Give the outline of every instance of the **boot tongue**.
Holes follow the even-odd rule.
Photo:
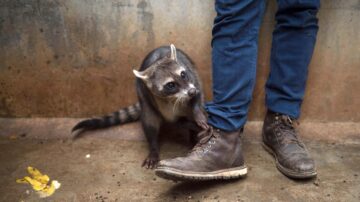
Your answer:
[[[282,123],[280,126],[280,127],[286,135],[284,136],[283,137],[283,143],[285,144],[289,144],[288,148],[291,150],[295,148],[292,147],[300,147],[304,148],[303,144],[299,141],[293,124],[295,123],[293,121],[289,116],[283,115],[282,114],[280,118]]]
[[[285,124],[285,125],[290,127],[293,128],[293,122],[292,118],[288,117],[290,116],[284,115],[280,115],[279,117],[282,123]]]

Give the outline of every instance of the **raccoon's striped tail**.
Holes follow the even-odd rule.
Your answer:
[[[112,126],[126,123],[136,121],[140,118],[141,108],[140,110],[140,105],[141,104],[137,103],[136,104],[128,106],[128,107],[120,109],[121,110],[112,113],[108,115],[102,117],[89,119],[82,121],[77,124],[72,128],[72,132],[79,130],[83,131],[87,130],[91,130],[105,128]]]

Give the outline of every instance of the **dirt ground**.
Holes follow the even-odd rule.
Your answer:
[[[238,180],[191,183],[183,183],[164,180],[155,176],[153,171],[145,169],[140,166],[147,153],[147,145],[139,133],[138,124],[101,131],[95,131],[76,140],[72,140],[63,129],[70,126],[75,121],[54,120],[52,125],[46,120],[39,124],[33,120],[20,123],[15,120],[6,120],[2,119],[0,123],[0,201],[8,202],[17,201],[151,201],[347,201],[360,201],[360,135],[357,130],[345,138],[337,141],[315,138],[310,138],[312,133],[305,135],[304,140],[317,163],[318,175],[316,179],[301,181],[290,180],[276,170],[273,158],[261,147],[259,135],[261,124],[253,124],[246,128],[243,141],[245,158],[249,171],[247,177]],[[15,180],[26,175],[26,166],[32,166],[39,169],[61,183],[61,187],[50,197],[42,199],[27,185],[17,184]],[[185,154],[189,148],[185,141],[172,141],[163,137],[161,151],[161,158],[169,158]],[[314,135],[319,128],[314,128]],[[89,153],[91,158],[85,158]]]

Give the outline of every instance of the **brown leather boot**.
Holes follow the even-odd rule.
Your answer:
[[[205,180],[238,178],[247,174],[247,168],[244,164],[244,160],[242,154],[242,148],[241,144],[240,131],[232,132],[226,132],[210,127],[209,129],[198,134],[199,141],[190,153],[185,157],[180,157],[172,159],[163,160],[158,163],[158,166],[155,170],[155,174],[162,178],[181,181],[186,180]]]
[[[286,115],[275,113],[268,111],[264,121],[262,137],[263,137],[263,144],[264,148],[274,156],[276,160],[276,165],[279,171],[285,175],[291,178],[296,178],[300,179],[309,178],[315,177],[317,175],[314,161],[310,156],[304,144],[300,141],[296,132],[293,126],[293,119]]]

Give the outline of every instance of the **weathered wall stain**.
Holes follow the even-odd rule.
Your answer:
[[[52,1],[30,0],[0,0],[0,117],[85,117],[107,113],[136,101],[134,79],[131,70],[140,66],[141,61],[148,51],[158,46],[173,43],[191,55],[197,65],[205,87],[207,99],[211,99],[211,49],[210,44],[212,23],[215,15],[213,1],[122,0],[99,1],[95,0],[56,0]],[[320,28],[315,51],[309,72],[309,80],[303,108],[302,119],[324,121],[360,121],[360,53],[360,20],[360,2],[356,0],[338,1],[323,1],[319,16]],[[259,40],[259,51],[257,75],[257,82],[251,107],[249,120],[261,120],[264,113],[264,86],[269,70],[269,55],[271,44],[271,35],[274,25],[275,1],[268,1],[268,5],[261,29]]]
[[[154,31],[153,28],[153,20],[154,16],[152,12],[153,12],[151,8],[150,1],[148,3],[144,0],[142,0],[137,4],[137,8],[139,9],[138,13],[140,21],[141,26],[141,30],[145,32],[147,36],[147,40],[146,38],[147,43],[147,47],[154,47],[155,37]]]

